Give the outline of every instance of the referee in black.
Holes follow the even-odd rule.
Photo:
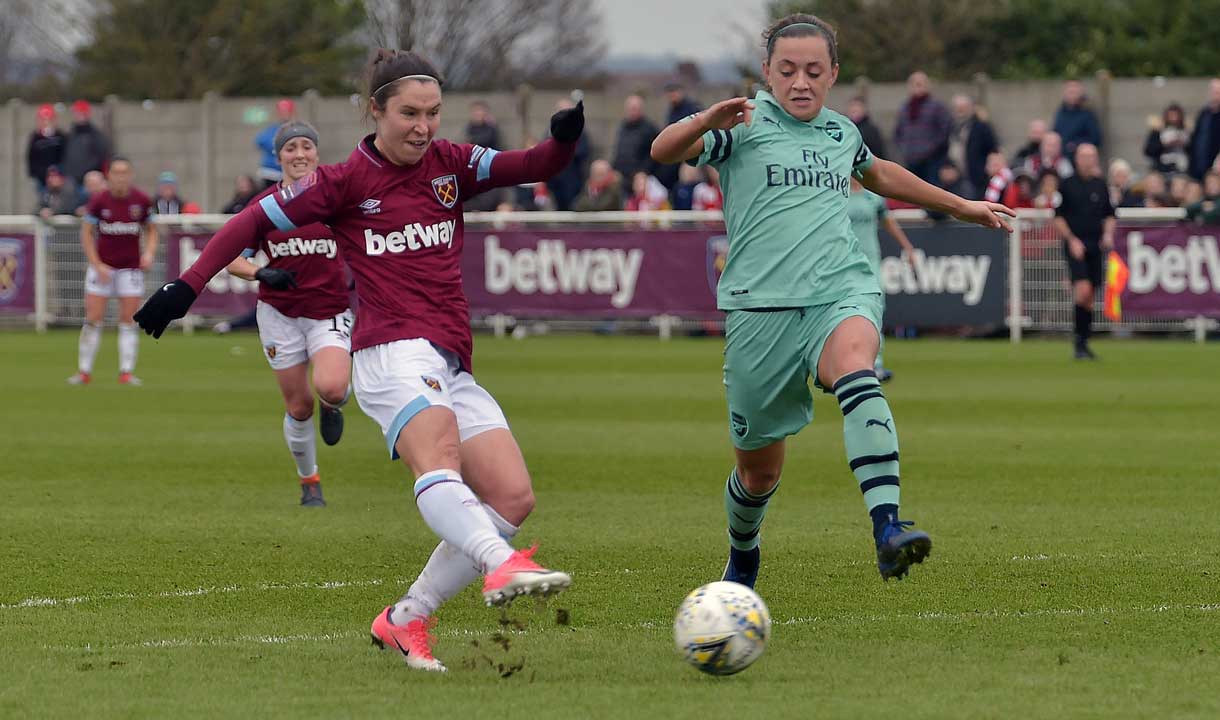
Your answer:
[[[1083,143],[1076,148],[1075,158],[1076,174],[1063,181],[1060,190],[1062,200],[1056,211],[1054,222],[1057,232],[1064,242],[1064,248],[1073,290],[1075,317],[1075,359],[1096,360],[1088,345],[1091,329],[1095,292],[1103,283],[1106,254],[1112,249],[1116,221],[1107,186],[1102,174],[1098,150],[1093,144]]]

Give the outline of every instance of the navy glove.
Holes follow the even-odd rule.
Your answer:
[[[552,116],[550,125],[551,135],[557,142],[566,143],[575,143],[582,134],[585,122],[583,100],[576,104],[575,108],[560,110]]]
[[[285,290],[297,287],[295,272],[276,268],[264,267],[257,270],[254,275],[255,279],[271,288],[275,290]]]
[[[163,286],[147,299],[141,308],[132,317],[144,331],[155,338],[159,338],[172,320],[183,318],[198,295],[184,280],[178,279]]]

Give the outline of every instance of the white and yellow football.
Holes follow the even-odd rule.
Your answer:
[[[738,583],[717,581],[698,588],[689,593],[680,605],[674,624],[674,638],[678,650],[687,661],[701,671],[714,675],[729,675],[741,672],[761,656],[771,633],[771,620],[768,609],[760,597],[751,589]]]

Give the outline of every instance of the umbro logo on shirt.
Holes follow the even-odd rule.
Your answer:
[[[377,214],[381,212],[381,200],[370,198],[359,204],[359,207],[365,215]]]

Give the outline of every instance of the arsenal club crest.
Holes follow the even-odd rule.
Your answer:
[[[449,174],[432,179],[431,183],[435,194],[440,203],[449,209],[454,207],[458,198],[458,188],[455,174]]]

